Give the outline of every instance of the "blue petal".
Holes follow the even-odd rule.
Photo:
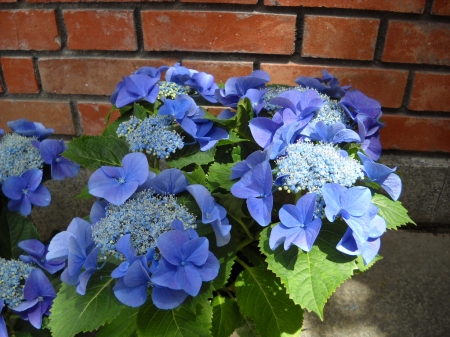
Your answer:
[[[399,176],[393,173],[391,173],[384,181],[381,185],[385,191],[389,194],[394,201],[396,201],[399,197],[401,193],[402,189],[402,184],[401,180]]]
[[[142,305],[146,302],[148,296],[147,293],[147,284],[136,287],[130,287],[126,286],[122,278],[117,281],[117,282],[113,288],[114,293],[117,299],[122,303],[131,307],[138,307]]]
[[[255,221],[260,225],[264,227],[270,224],[271,220],[271,214],[273,206],[273,194],[264,198],[254,198],[252,197],[247,199],[247,205],[249,212]]]
[[[152,189],[156,192],[160,194],[177,194],[183,192],[189,184],[188,180],[180,170],[175,168],[163,170],[159,175],[152,179],[148,182],[147,186]]]
[[[34,190],[29,190],[27,196],[29,201],[34,205],[43,207],[49,205],[51,201],[51,196],[49,191],[46,186],[41,185]]]
[[[258,145],[265,149],[269,146],[273,139],[275,132],[282,126],[274,122],[270,119],[262,117],[257,117],[259,118],[254,118],[250,121],[249,126],[253,137]]]
[[[154,285],[152,292],[152,300],[155,306],[160,309],[167,310],[173,309],[177,307],[182,304],[188,295],[185,291],[181,290],[175,290],[160,286]]]
[[[196,201],[202,212],[202,223],[206,224],[216,220],[220,218],[219,210],[216,206],[216,203],[214,199],[211,195],[207,188],[202,185],[196,184],[186,186],[186,190],[193,196]]]
[[[199,267],[203,265],[206,261],[208,257],[209,247],[209,243],[207,237],[199,237],[186,242],[182,245],[181,249],[183,260],[185,263],[189,262]]]

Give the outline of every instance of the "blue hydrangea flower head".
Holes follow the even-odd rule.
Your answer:
[[[189,69],[180,65],[180,63],[176,63],[176,64],[168,69],[165,76],[166,81],[173,82],[174,82],[180,85],[185,85],[185,82],[191,79],[194,74],[198,72],[197,71],[192,69]]]
[[[157,238],[163,233],[172,229],[171,225],[174,219],[180,219],[187,228],[195,228],[195,217],[183,206],[178,204],[176,198],[172,195],[168,194],[160,195],[156,194],[151,190],[145,190],[136,194],[122,205],[116,206],[110,203],[106,208],[106,213],[104,218],[100,219],[93,228],[93,238],[96,243],[101,249],[102,254],[111,254],[119,257],[116,244],[122,235],[131,234],[134,247],[138,255],[145,255],[148,250],[155,247]]]
[[[237,198],[246,199],[247,207],[251,215],[260,226],[267,226],[271,221],[271,214],[273,206],[273,200],[272,189],[273,181],[271,168],[268,161],[264,161],[256,166],[251,170],[244,174],[240,180],[232,186],[230,193]]]
[[[25,172],[32,169],[38,169],[42,167],[44,162],[37,148],[31,143],[37,138],[30,138],[14,133],[12,134],[6,134],[0,138],[0,184],[10,176],[20,176]]]
[[[205,119],[203,120],[198,120],[193,124],[189,125],[189,127],[183,126],[183,128],[189,135],[193,137],[195,141],[199,143],[201,151],[206,151],[210,149],[220,140],[229,138],[228,132],[224,129],[214,126],[213,122]]]
[[[32,169],[27,171],[20,176],[13,176],[9,177],[3,182],[2,189],[3,193],[9,198],[11,199],[8,203],[8,209],[12,211],[19,211],[22,215],[27,216],[31,213],[31,205],[41,206],[42,207],[50,205],[51,198],[49,190],[41,184],[43,172],[38,169]]]
[[[139,74],[135,74],[127,77],[123,77],[123,81],[118,84],[114,92],[111,97],[111,103],[116,105],[116,107],[120,108],[143,99],[151,103],[155,102],[158,96],[159,90],[158,83],[160,78],[152,78],[146,75]]]
[[[158,99],[163,101],[165,99],[175,99],[178,95],[182,94],[186,94],[190,91],[189,90],[188,88],[182,85],[178,84],[174,82],[162,81],[158,83],[159,87]]]
[[[371,228],[371,221],[370,212],[372,204],[371,202],[372,196],[369,188],[359,186],[347,188],[335,183],[328,183],[321,188],[322,194],[326,205],[325,210],[325,214],[328,220],[332,222],[340,215],[344,220],[360,239],[363,242],[367,241]]]
[[[149,170],[148,169],[148,162],[146,156],[141,153],[132,153],[126,155],[122,160],[122,167],[104,166],[94,172],[88,182],[89,193],[95,196],[106,199],[106,200],[115,205],[121,205],[137,190],[138,186],[143,184],[147,179]]]
[[[187,80],[184,85],[187,85],[198,92],[204,99],[211,103],[216,103],[218,102],[215,96],[215,92],[219,89],[218,85],[215,83],[213,75],[203,72],[199,72],[192,75],[191,79]]]
[[[313,220],[316,204],[316,195],[312,193],[308,193],[299,199],[295,206],[287,204],[283,205],[279,212],[280,224],[274,227],[271,232],[269,241],[269,245],[272,250],[275,250],[280,244],[284,242],[284,249],[288,250],[293,243],[304,251],[309,252],[319,233],[321,226],[321,219],[317,218]]]
[[[42,243],[38,240],[34,239],[30,239],[19,242],[18,247],[20,248],[30,255],[20,255],[19,257],[21,261],[28,263],[34,263],[47,271],[52,274],[64,268],[66,263],[62,262],[51,262],[46,260],[46,255],[48,251],[47,247]]]
[[[152,283],[164,287],[175,290],[182,290],[192,296],[198,295],[203,281],[204,282],[212,281],[218,274],[220,265],[218,260],[209,250],[209,244],[207,238],[201,237],[191,238],[189,234],[184,231],[176,230],[172,230],[161,235],[156,242],[161,255],[160,262],[157,269],[151,278]]]
[[[353,119],[359,114],[363,114],[375,119],[377,119],[382,115],[381,108],[381,104],[377,101],[367,96],[361,92],[357,90],[354,90],[347,92],[345,96],[341,99],[340,103]]]
[[[139,68],[135,73],[135,74],[142,75],[146,75],[150,77],[151,78],[158,78],[158,80],[160,79],[162,71],[163,72],[165,71],[170,67],[166,66],[161,66],[157,68],[153,67],[146,66]]]
[[[4,302],[7,305],[11,308],[13,308],[19,305],[23,297],[23,280],[26,280],[31,271],[34,269],[33,265],[21,261],[13,260],[7,260],[0,258],[0,297]]]
[[[61,155],[65,151],[67,147],[63,140],[54,140],[46,139],[39,143],[34,143],[39,149],[41,156],[45,163],[51,165],[51,178],[57,180],[61,180],[67,177],[73,178],[79,173],[80,165],[75,163]]]
[[[22,319],[27,320],[37,329],[41,329],[43,315],[50,315],[50,310],[56,295],[54,288],[48,279],[42,271],[42,270],[36,268],[31,271],[25,282],[25,285],[23,291],[24,302],[22,302],[17,306],[12,308]]]
[[[19,120],[7,122],[8,127],[16,133],[23,136],[30,137],[36,137],[36,139],[41,140],[45,139],[55,131],[50,128],[45,128],[42,123],[36,122],[31,122],[25,119],[19,119]]]
[[[402,183],[400,178],[396,173],[395,175],[396,168],[392,169],[382,164],[376,163],[369,157],[365,155],[358,151],[358,155],[363,163],[364,167],[363,171],[369,180],[377,183],[390,195],[392,199],[396,201],[399,197],[401,193],[402,189]]]
[[[162,195],[167,194],[175,195],[185,191],[189,183],[187,179],[181,170],[174,168],[163,170],[163,171],[150,180],[146,184],[147,188],[151,189],[157,193]]]
[[[327,183],[336,183],[345,186],[350,187],[359,179],[363,178],[360,162],[344,155],[332,143],[320,143],[316,144],[309,141],[301,141],[287,147],[285,156],[279,158],[277,162],[278,171],[277,176],[277,185],[284,185],[285,189],[297,193],[304,190],[315,193],[319,196],[321,195],[321,187]]]
[[[310,139],[316,141],[320,141],[332,143],[336,144],[346,142],[361,142],[359,135],[354,131],[345,127],[345,125],[339,122],[334,124],[328,125],[321,121],[315,122],[317,123],[312,123],[306,128],[302,131],[302,135],[306,136]]]
[[[257,165],[263,162],[268,160],[267,155],[267,153],[263,151],[256,151],[251,154],[244,160],[241,161],[237,163],[232,167],[230,179],[234,180],[235,179],[241,178],[246,172],[250,170]]]
[[[346,91],[352,86],[342,86],[344,87],[339,86],[339,82],[336,77],[330,74],[325,70],[322,70],[323,75],[322,78],[314,78],[301,76],[294,81],[299,85],[303,87],[316,89],[319,92],[327,95],[333,98],[338,99],[343,97],[346,93]]]

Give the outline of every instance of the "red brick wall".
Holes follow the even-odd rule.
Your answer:
[[[337,76],[343,85],[349,84],[381,102],[387,127],[382,130],[382,142],[385,149],[450,152],[450,0],[81,0],[0,0],[0,128],[6,128],[6,121],[21,117],[26,117],[54,128],[59,135],[97,134],[102,130],[104,117],[109,108],[108,97],[122,78],[143,65],[157,66],[181,61],[185,66],[212,73],[221,83],[231,76],[245,75],[256,69],[263,69],[271,75],[273,83],[292,84],[297,76],[320,76],[322,68]]]

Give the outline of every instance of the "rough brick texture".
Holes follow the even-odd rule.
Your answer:
[[[401,115],[384,115],[383,119],[387,127],[380,131],[380,135],[383,148],[388,149],[437,152],[450,152],[450,119],[438,118],[427,118],[413,117]]]
[[[241,62],[219,61],[208,61],[186,60],[182,61],[183,66],[205,72],[214,75],[216,83],[225,83],[227,79],[233,76],[245,76],[250,74],[253,70],[253,62]]]
[[[136,34],[134,28],[133,11],[129,10],[125,11],[111,10],[68,10],[63,12],[64,18],[68,33],[68,48],[76,50],[117,50],[132,51],[137,49]]]
[[[422,13],[425,6],[426,0],[265,0],[264,3],[269,6],[293,6],[316,7],[339,8],[346,8],[368,10],[387,11],[411,13]]]
[[[291,64],[277,64],[261,63],[261,69],[267,71],[271,76],[271,83],[277,83],[289,85],[294,85],[295,78],[302,76],[321,77],[323,69],[336,76],[340,81],[340,85],[347,85],[351,84],[353,89],[358,89],[368,96],[380,101],[383,107],[397,108],[401,106],[405,90],[408,75],[408,71],[398,70],[391,70],[371,68],[333,67],[327,66],[319,66]]]
[[[307,15],[305,18],[303,34],[302,56],[313,57],[331,58],[361,60],[372,60],[374,54],[380,20],[374,19],[369,19]]]
[[[50,93],[63,94],[80,94],[103,95],[110,95],[114,90],[117,84],[121,80],[123,76],[127,76],[142,66],[152,66],[157,67],[161,65],[171,65],[177,60],[171,59],[124,59],[102,58],[83,58],[79,59],[69,58],[41,58],[38,63],[43,90]]]
[[[24,57],[2,57],[1,60],[2,67],[7,88],[10,93],[35,93],[39,92],[39,88],[35,74],[33,60],[32,58]]]
[[[450,74],[444,74],[425,72],[417,72],[414,77],[413,86],[411,97],[408,107],[409,109],[419,111],[441,111],[450,112],[450,96],[449,92],[450,88]]]
[[[240,13],[231,12],[175,11],[142,11],[142,15],[145,50],[156,51],[166,51],[171,50],[188,51],[250,53],[275,54],[283,54],[288,55],[294,52],[295,31],[296,17],[292,15],[256,14],[244,12]]]
[[[111,104],[106,103],[84,102],[78,102],[78,111],[80,118],[81,126],[83,130],[83,134],[92,135],[97,135],[101,134],[106,126],[106,117],[111,108]],[[115,121],[119,116],[118,110],[111,113],[110,122]]]
[[[215,3],[213,4],[219,3],[238,4],[257,4],[258,0],[180,0],[181,2],[192,3]]]
[[[55,134],[73,135],[75,133],[70,110],[69,102],[26,100],[0,100],[0,127],[8,131],[7,121],[23,118],[34,121],[43,123],[47,127],[55,129]]]
[[[421,63],[443,65],[450,65],[450,24],[433,23],[429,22],[425,23],[398,21],[390,21],[389,24],[382,60],[388,62],[415,63]]]
[[[17,2],[17,0],[0,0],[0,3],[10,3]]]
[[[56,23],[56,19],[54,10],[2,10],[0,13],[0,30],[1,34],[0,43],[0,49],[7,50],[59,50],[61,44]]]
[[[450,16],[450,1],[448,0],[434,0],[433,6],[432,9],[432,14],[441,15]]]

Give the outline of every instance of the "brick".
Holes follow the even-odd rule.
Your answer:
[[[17,2],[17,0],[0,0],[0,3],[10,3]]]
[[[219,3],[238,4],[257,4],[258,0],[181,0],[181,2],[192,3],[215,3],[213,4]]]
[[[423,13],[425,6],[426,0],[371,0],[265,0],[264,4],[268,6],[292,6],[315,7],[337,8],[360,9],[365,10],[388,11],[410,13]]]
[[[304,23],[302,51],[302,56],[359,60],[372,60],[374,54],[380,20],[376,19],[323,16],[306,15]]]
[[[137,50],[137,43],[132,10],[65,10],[63,13],[68,33],[68,48],[75,50],[111,50],[132,51]]]
[[[389,62],[432,64],[441,65],[450,65],[450,24],[425,22],[389,21],[388,30],[382,58],[382,61]]]
[[[83,3],[90,2],[119,2],[123,3],[130,2],[172,2],[176,0],[25,0],[26,2],[33,3],[42,3],[63,2],[79,2]]]
[[[2,84],[0,81],[0,93],[4,91],[4,89]]]
[[[412,92],[410,101],[408,105],[409,109],[417,111],[441,111],[450,112],[450,97],[449,93],[450,85],[450,74],[423,72],[416,72],[414,78]]]
[[[83,130],[83,134],[90,135],[97,135],[101,134],[104,130],[106,126],[106,117],[112,106],[110,103],[86,102],[78,102],[78,111],[80,118],[81,125]],[[119,116],[119,111],[115,110],[110,117],[110,122],[115,121]]]
[[[432,9],[432,14],[439,15],[450,16],[450,0],[434,0],[433,6]]]
[[[2,57],[1,60],[4,76],[9,93],[35,93],[39,92],[39,86],[36,77],[34,68],[33,59],[28,57]]]
[[[384,149],[390,149],[414,151],[443,152],[450,152],[450,119],[440,118],[428,118],[414,117],[402,115],[383,115],[383,120],[387,126],[380,131],[380,139]]]
[[[329,66],[303,65],[290,63],[286,64],[281,64],[261,63],[261,69],[269,73],[271,77],[271,83],[291,85],[295,85],[295,79],[300,76],[321,77],[323,69],[336,76],[339,80],[341,85],[347,85],[351,84],[353,89],[357,89],[361,91],[366,95],[379,101],[383,107],[398,108],[402,105],[408,75],[408,71],[388,69],[343,67]]]
[[[43,90],[50,93],[65,94],[78,94],[109,95],[113,92],[118,82],[120,82],[123,76],[128,76],[139,68],[145,66],[149,66],[158,67],[162,65],[172,65],[177,61],[174,59],[138,59],[130,58],[126,59],[102,58],[40,58],[38,64],[41,80]]]
[[[46,126],[55,130],[55,134],[60,135],[73,135],[75,133],[70,109],[69,102],[28,100],[0,100],[0,128],[7,130],[7,121],[15,120],[21,118],[25,118],[31,121],[40,122]]]
[[[272,54],[294,54],[296,15],[259,14],[231,12],[181,11],[163,11],[143,10],[142,15],[144,42],[144,49],[151,51],[168,51],[225,52]]]
[[[182,65],[188,68],[194,69],[200,72],[204,72],[214,75],[216,83],[225,83],[230,77],[243,76],[249,75],[253,70],[253,62],[242,62],[238,61],[234,62],[230,61],[213,61],[191,60],[183,60]]]
[[[0,13],[0,32],[2,32],[2,37],[0,40],[0,50],[60,50],[60,39],[58,32],[54,10],[2,10]]]

